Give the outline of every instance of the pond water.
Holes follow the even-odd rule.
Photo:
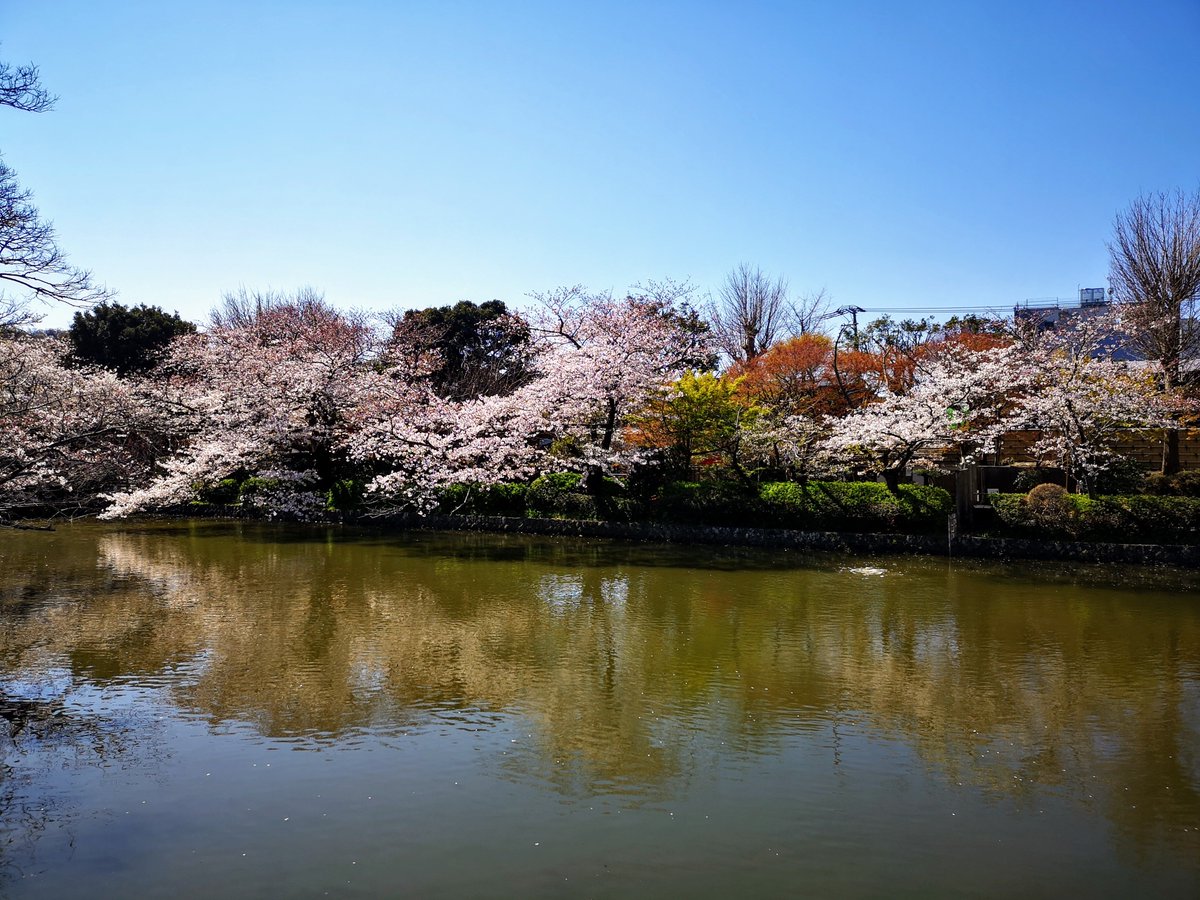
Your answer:
[[[0,893],[15,897],[626,896],[1200,896],[1200,598],[1196,573],[636,545],[580,540],[205,523],[64,526],[52,533],[0,531]]]

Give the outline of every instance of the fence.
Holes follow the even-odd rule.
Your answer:
[[[1162,460],[1163,433],[1158,430],[1136,430],[1130,429],[1117,434],[1110,444],[1112,451],[1135,461],[1149,472],[1160,467]],[[999,455],[1000,462],[1010,464],[1031,464],[1039,461],[1029,450],[1042,434],[1037,431],[1011,431],[1002,436]],[[1183,469],[1200,469],[1200,429],[1186,429],[1180,431],[1180,464]]]

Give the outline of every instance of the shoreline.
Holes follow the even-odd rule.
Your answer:
[[[699,525],[466,515],[415,515],[409,512],[373,516],[334,514],[322,520],[296,524],[357,526],[365,528],[603,538],[639,542],[756,547],[843,553],[853,555],[916,555],[1004,560],[1029,560],[1142,565],[1163,565],[1200,570],[1200,544],[1115,543],[1008,537],[861,532],[802,531],[786,529]],[[220,520],[254,522],[281,522],[243,514],[239,507],[217,507],[202,510],[190,509],[137,517],[146,520]],[[33,519],[3,523],[24,530],[50,530]],[[98,522],[94,515],[80,518]]]
[[[457,531],[609,538],[638,541],[742,546],[868,554],[920,555],[994,559],[1020,559],[1144,565],[1168,565],[1186,568],[1200,569],[1200,545],[1110,543],[959,535],[955,537],[914,534],[837,532],[813,532],[762,528],[503,517],[438,515],[376,520],[357,520],[353,524],[399,525],[422,530]]]

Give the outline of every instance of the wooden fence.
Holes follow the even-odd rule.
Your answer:
[[[1119,433],[1109,445],[1114,451],[1135,461],[1147,471],[1159,469],[1162,461],[1162,432],[1158,430],[1136,430],[1130,429]],[[1038,461],[1030,452],[1030,447],[1040,438],[1040,431],[1013,431],[1005,434],[1001,440],[999,461],[1004,464],[1030,464]],[[1200,429],[1187,429],[1180,432],[1180,461],[1182,469],[1200,469]]]

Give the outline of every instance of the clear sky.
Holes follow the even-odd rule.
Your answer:
[[[527,293],[568,283],[618,291],[646,278],[687,278],[709,291],[741,260],[785,276],[798,293],[826,287],[835,302],[877,309],[997,306],[1106,284],[1108,239],[1114,214],[1142,191],[1200,186],[1200,0],[1124,2],[521,2],[41,2],[0,0],[0,59],[36,63],[59,105],[41,116],[0,108],[0,151],[57,229],[62,247],[128,304],[154,303],[198,321],[228,289],[318,287],[338,306],[377,309],[500,299],[522,305]],[[71,311],[56,309],[44,324],[65,325]]]

